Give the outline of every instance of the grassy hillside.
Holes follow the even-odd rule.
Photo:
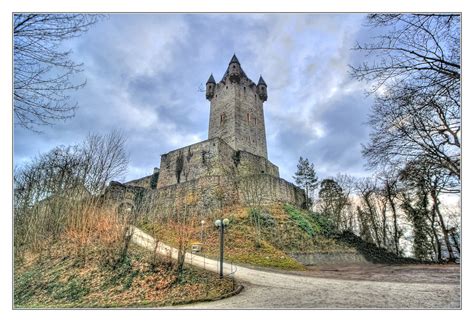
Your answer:
[[[233,280],[228,278],[220,279],[214,274],[201,270],[189,267],[185,268],[179,280],[173,270],[174,265],[163,258],[152,260],[150,254],[132,246],[125,260],[118,266],[109,265],[97,254],[89,253],[85,261],[79,261],[74,250],[63,244],[51,248],[49,252],[35,255],[29,253],[22,262],[15,264],[14,287],[14,305],[18,308],[75,308],[112,307],[153,307],[216,299],[234,290]]]
[[[243,207],[224,209],[222,215],[216,214],[205,219],[203,234],[203,254],[212,258],[218,258],[219,233],[214,224],[214,220],[220,217],[229,219],[230,223],[225,233],[225,259],[230,262],[289,270],[301,270],[305,267],[287,254],[295,252],[357,252],[355,248],[331,238],[325,237],[330,228],[328,223],[314,214],[289,205],[281,204],[277,204],[256,211]],[[180,232],[176,229],[177,225],[172,221],[156,223],[149,219],[141,222],[139,226],[158,239],[174,246],[178,246]],[[201,227],[198,219],[187,223],[189,229],[188,234],[190,241],[201,242]],[[260,228],[256,227],[257,222]]]

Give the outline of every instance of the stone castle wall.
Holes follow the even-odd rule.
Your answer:
[[[231,181],[221,176],[209,176],[196,179],[154,190],[147,190],[145,195],[143,212],[152,216],[168,216],[178,209],[183,210],[185,200],[188,204],[190,199],[194,200],[191,207],[197,213],[202,214],[206,214],[215,210],[222,206],[229,206],[238,203],[238,193]]]
[[[293,204],[304,208],[305,200],[305,195],[303,190],[281,178],[266,174],[257,174],[241,178],[238,185],[239,197],[239,201],[244,204],[253,203],[256,196],[262,204],[271,204],[275,202],[281,202]]]
[[[159,189],[168,186],[210,176],[229,176],[255,174],[267,174],[279,177],[279,172],[278,168],[265,158],[243,151],[235,151],[225,142],[219,138],[214,138],[172,151],[166,154],[162,155],[160,172],[157,187]]]
[[[195,213],[208,214],[222,207],[240,204],[249,206],[255,203],[254,196],[259,196],[258,204],[267,205],[277,202],[290,203],[301,207],[304,203],[304,191],[283,179],[267,174],[255,174],[238,179],[222,176],[209,176],[153,190],[116,183],[111,184],[106,193],[107,199],[112,199],[117,207],[123,203],[132,204],[140,213],[152,216],[163,216],[172,215],[176,209],[183,211],[184,202],[189,203],[190,198],[194,200],[193,207]]]
[[[137,179],[124,183],[125,184],[131,186],[133,186],[145,188],[150,188],[151,186],[151,182],[153,175],[148,175],[150,176],[147,176]]]
[[[147,190],[144,201],[149,207],[146,211],[149,214],[161,215],[166,214],[175,209],[180,207],[186,198],[195,198],[195,207],[198,213],[207,213],[217,209],[221,206],[230,206],[236,204],[248,205],[254,201],[246,196],[256,194],[260,196],[260,201],[261,205],[268,205],[277,202],[289,203],[302,207],[305,200],[304,191],[283,179],[266,174],[255,174],[237,180],[222,176],[214,176],[204,177],[182,183],[169,186],[155,190]]]

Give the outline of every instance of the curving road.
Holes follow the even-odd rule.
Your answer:
[[[224,271],[227,275],[234,269],[234,276],[246,287],[240,294],[229,298],[214,302],[199,303],[180,307],[194,309],[200,308],[215,309],[272,308],[282,309],[287,308],[435,308],[439,309],[454,308],[460,308],[460,285],[456,283],[437,284],[433,283],[408,283],[404,282],[360,281],[322,278],[264,271],[238,266],[234,266],[224,263]],[[216,272],[218,271],[218,262],[196,255],[186,254],[186,262],[192,265]],[[156,245],[154,239],[137,228],[133,228],[133,242],[147,249],[154,250]],[[157,249],[159,253],[177,258],[177,250],[159,242]]]

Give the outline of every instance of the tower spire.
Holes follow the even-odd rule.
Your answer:
[[[216,82],[215,81],[212,72],[207,82],[206,83],[206,99],[211,100],[214,96],[216,86]]]
[[[263,79],[263,78],[260,74],[260,77],[257,86],[257,92],[261,100],[264,102],[266,101],[268,97],[267,92],[267,85]]]
[[[215,80],[212,73],[211,74],[207,82],[205,83],[207,84],[211,83],[212,84],[216,84]]]
[[[238,59],[235,54],[236,53],[234,53],[229,63],[229,65],[233,63],[236,63],[240,65],[240,63]]]

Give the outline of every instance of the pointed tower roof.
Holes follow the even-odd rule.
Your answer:
[[[216,84],[215,80],[212,73],[211,74],[207,82],[206,83],[206,84],[211,83]]]
[[[258,85],[263,85],[267,86],[267,85],[261,75],[260,74],[259,82],[258,80]]]
[[[229,64],[234,63],[238,63],[240,66],[240,63],[238,59],[235,54],[236,53],[234,53],[229,63]]]
[[[229,74],[229,69],[231,64],[233,63],[237,63],[240,67],[241,74],[246,78],[248,79],[247,75],[246,74],[241,66],[239,61],[235,54],[236,53],[234,53],[229,63],[229,65],[221,81],[221,82],[225,80],[225,79]]]

